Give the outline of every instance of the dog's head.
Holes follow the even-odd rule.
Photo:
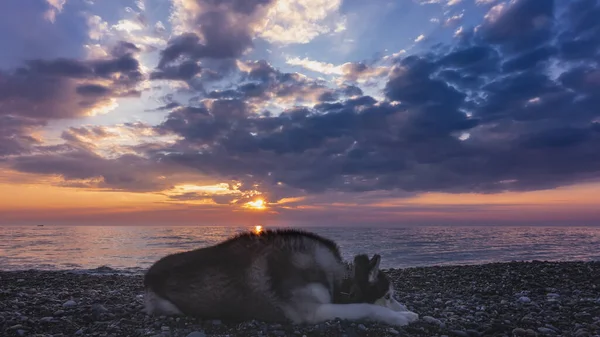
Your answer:
[[[381,259],[381,255],[375,254],[371,259],[365,254],[355,256],[350,268],[349,278],[344,282],[343,289],[345,297],[345,302],[358,303],[370,303],[383,306],[391,309],[395,311],[407,311],[406,307],[398,302],[394,298],[394,289],[393,284],[387,275],[379,269]]]

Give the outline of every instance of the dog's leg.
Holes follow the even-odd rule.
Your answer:
[[[318,305],[315,309],[313,316],[314,323],[335,319],[337,318],[351,320],[361,320],[363,319],[376,321],[396,326],[403,326],[415,321],[418,319],[418,314],[410,311],[405,311],[397,312],[385,307],[365,303],[343,304],[331,304],[327,303]]]
[[[152,291],[148,289],[144,297],[145,301],[145,312],[150,315],[166,315],[171,316],[182,315],[182,312],[171,302],[161,297]]]

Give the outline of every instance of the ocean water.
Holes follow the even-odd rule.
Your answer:
[[[341,248],[343,256],[348,259],[357,253],[380,254],[382,258],[382,268],[402,268],[420,266],[473,264],[497,262],[541,260],[554,261],[581,261],[600,260],[600,227],[458,227],[454,226],[442,227],[425,226],[400,228],[312,228],[308,229],[337,241]],[[173,227],[101,226],[48,226],[12,226],[0,227],[0,270],[19,270],[32,269],[55,270],[88,270],[103,266],[133,272],[142,272],[158,259],[167,254],[215,244],[241,231],[253,229],[248,227]]]

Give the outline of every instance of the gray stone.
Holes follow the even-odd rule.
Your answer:
[[[527,329],[526,332],[527,336],[531,336],[532,337],[537,336],[537,333],[532,329]]]
[[[66,301],[62,306],[65,308],[68,308],[76,306],[77,304],[76,302],[72,300],[70,300]]]
[[[185,337],[207,337],[205,333],[203,332],[197,331],[193,331],[195,332],[192,332]]]
[[[92,306],[92,312],[96,314],[99,314],[108,312],[108,311],[103,305],[99,304],[95,304],[93,305]]]
[[[445,323],[444,323],[438,319],[435,318],[430,316],[426,316],[422,317],[422,320],[431,324],[434,324],[442,328],[445,328]]]
[[[451,331],[453,335],[460,337],[469,337],[469,335],[466,331],[458,330],[453,330]]]
[[[545,327],[540,327],[537,329],[540,333],[548,335],[553,335],[557,333],[552,329]]]
[[[521,328],[516,328],[512,330],[512,334],[518,336],[523,336],[527,335],[527,333],[525,329]]]

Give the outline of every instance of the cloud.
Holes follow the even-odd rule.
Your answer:
[[[64,183],[136,191],[170,191],[171,202],[207,201],[208,194],[175,187],[210,176],[213,181],[235,185],[244,197],[222,196],[209,202],[234,203],[259,194],[274,202],[296,197],[306,199],[349,193],[383,193],[390,197],[432,191],[455,193],[464,192],[488,193],[544,189],[596,180],[600,165],[597,148],[600,144],[600,81],[598,25],[592,14],[599,12],[598,4],[588,1],[573,1],[556,11],[553,1],[516,0],[491,7],[480,27],[416,55],[397,54],[374,62],[354,62],[337,65],[304,58],[288,58],[287,63],[341,80],[327,81],[292,72],[284,72],[264,60],[239,60],[252,45],[252,39],[273,5],[270,1],[228,1],[222,2],[177,0],[173,23],[182,30],[161,53],[158,67],[150,76],[150,80],[192,81],[222,65],[221,79],[227,76],[227,84],[204,89],[191,99],[168,95],[157,110],[167,115],[158,125],[126,125],[117,132],[104,128],[67,129],[62,135],[63,145],[43,146],[27,132],[52,118],[84,117],[91,107],[128,90],[141,79],[135,46],[124,43],[109,50],[107,59],[80,61],[69,59],[36,60],[0,77],[0,127],[10,140],[2,150],[10,167],[24,172],[62,175]],[[356,85],[377,77],[383,90],[372,94]],[[118,146],[106,145],[119,139]]]
[[[253,45],[252,40],[259,23],[266,14],[273,1],[269,0],[254,0],[242,1],[230,0],[222,1],[217,4],[208,0],[173,0],[174,10],[172,17],[176,37],[172,39],[166,49],[161,52],[161,59],[159,63],[159,69],[174,61],[180,56],[184,56],[192,60],[197,60],[203,58],[236,58]]]
[[[94,114],[100,107],[112,104],[112,97],[135,94],[131,90],[142,78],[139,68],[139,62],[130,54],[126,54],[119,57],[89,61],[82,61],[71,59],[42,60],[42,59],[28,61],[25,66],[14,71],[0,74],[0,115],[17,115],[32,118],[50,119],[79,117]]]
[[[27,153],[31,151],[35,145],[41,144],[41,140],[31,135],[34,131],[45,125],[45,123],[41,121],[29,118],[7,115],[0,115],[0,161],[7,156],[17,155]]]
[[[151,74],[150,79],[158,79],[181,80],[189,80],[201,72],[202,68],[196,61],[186,61],[176,66],[166,66],[161,70],[156,71]]]
[[[396,59],[384,89],[385,102],[366,96],[334,100],[333,96],[316,105],[284,109],[280,115],[260,115],[250,103],[252,97],[259,97],[290,80],[299,87],[313,85],[293,75],[280,72],[264,62],[246,63],[246,82],[226,95],[236,94],[235,99],[214,96],[212,103],[196,107],[182,107],[173,111],[159,129],[183,138],[158,156],[163,160],[194,168],[205,174],[218,176],[225,180],[235,177],[280,196],[308,193],[393,190],[409,191],[484,192],[541,189],[585,181],[592,178],[600,166],[600,160],[590,152],[599,142],[597,111],[592,108],[597,103],[599,78],[597,64],[567,69],[556,81],[549,77],[548,70],[561,55],[548,38],[536,40],[545,27],[525,22],[526,13],[551,16],[554,10],[532,5],[522,0],[497,9],[497,13],[488,15],[486,24],[472,37],[446,49]],[[296,58],[288,59],[288,63],[326,74],[342,76],[343,66]],[[525,33],[520,35],[502,27],[509,24],[519,25]],[[355,62],[347,73],[358,73],[365,67]],[[522,42],[531,38],[539,42],[536,47]],[[497,50],[496,45],[511,46],[502,53]],[[573,31],[572,24],[566,21],[567,31]]]
[[[313,105],[323,101],[335,101],[341,97],[350,96],[363,93],[361,89],[353,85],[343,84],[336,88],[328,85],[325,81],[308,77],[299,73],[285,73],[276,69],[266,61],[253,61],[251,62],[238,62],[240,83],[231,86],[225,90],[215,90],[208,93],[206,97],[212,99],[231,99],[242,100],[246,103],[252,105],[254,110],[265,108],[283,109],[290,106],[307,104]]]
[[[386,76],[390,70],[389,67],[381,66],[375,66],[369,65],[364,62],[349,62],[339,65],[311,60],[307,58],[301,59],[297,57],[293,58],[287,58],[285,63],[292,65],[299,66],[305,69],[329,75],[333,75],[340,76],[341,80],[346,81],[363,83],[369,80],[374,80]]]
[[[464,13],[460,13],[447,18],[444,23],[446,27],[447,26],[455,26],[459,24],[462,20],[464,16]]]
[[[423,34],[420,35],[416,38],[415,38],[414,42],[419,42],[425,39],[425,35]]]
[[[481,27],[481,35],[489,43],[500,45],[507,51],[535,47],[545,42],[551,37],[554,19],[554,0],[543,1],[531,0],[515,0],[507,4],[502,3],[491,8],[489,12],[485,15],[485,20]]]
[[[54,23],[56,19],[56,15],[61,12],[63,8],[66,3],[66,0],[46,0],[48,4],[49,4],[51,8],[47,10],[44,14],[44,17],[51,22]]]
[[[287,44],[298,43],[303,44],[309,42],[318,36],[333,32],[340,32],[346,29],[345,17],[337,13],[342,2],[341,0],[310,0],[306,1],[296,0],[279,0],[269,10],[259,32],[259,36],[272,43]]]

